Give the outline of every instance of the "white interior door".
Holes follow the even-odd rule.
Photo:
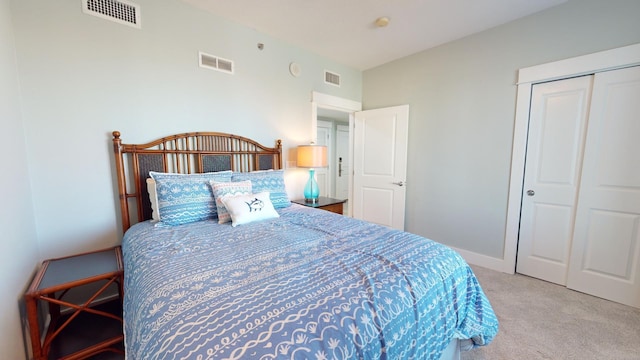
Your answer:
[[[327,151],[328,167],[315,169],[316,179],[320,192],[320,196],[331,196],[331,174],[333,166],[332,161],[332,144],[331,139],[332,127],[332,123],[330,122],[318,120],[317,125],[316,144],[327,146]]]
[[[576,216],[575,229],[567,286],[573,289],[640,308],[640,119],[640,67],[600,73],[595,75],[581,186]]]
[[[336,132],[336,151],[335,160],[337,164],[336,175],[336,186],[335,197],[339,199],[348,199],[350,166],[349,149],[349,127],[345,125],[338,125]],[[347,201],[347,206],[349,205]]]
[[[534,85],[532,90],[527,153],[522,200],[520,234],[517,258],[517,272],[566,286],[566,280],[580,178],[591,89],[592,75],[577,78],[557,81]]]
[[[353,163],[354,168],[353,185],[353,217],[403,230],[404,222],[408,133],[408,105],[364,111],[355,113]]]

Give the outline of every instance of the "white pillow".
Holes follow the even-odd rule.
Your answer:
[[[148,192],[152,210],[152,221],[156,222],[159,221],[158,202],[157,194],[156,189],[156,184],[154,179],[150,177],[146,179],[147,189]]]
[[[280,217],[276,210],[275,210],[271,201],[269,192],[262,192],[255,194],[243,195],[224,197],[221,199],[231,217],[233,227],[251,222]]]

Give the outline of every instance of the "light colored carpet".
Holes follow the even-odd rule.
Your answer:
[[[493,307],[500,322],[499,332],[493,342],[487,346],[461,353],[461,360],[542,359],[563,359],[596,360],[611,359],[620,360],[631,359],[640,360],[640,310],[570,290],[564,287],[518,274],[511,275],[473,266],[472,267]]]

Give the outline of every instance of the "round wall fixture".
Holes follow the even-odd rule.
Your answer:
[[[377,27],[385,27],[389,24],[390,20],[388,17],[379,17],[374,22]]]
[[[294,62],[291,62],[289,66],[289,71],[294,77],[298,77],[301,73],[301,68],[299,64]]]

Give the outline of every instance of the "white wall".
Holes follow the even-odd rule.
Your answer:
[[[178,0],[134,0],[141,5],[142,26],[140,30],[82,14],[80,0],[0,0],[0,112],[3,134],[0,150],[4,153],[2,190],[3,207],[1,221],[3,232],[0,266],[0,301],[5,306],[0,323],[0,358],[21,359],[24,352],[18,305],[30,277],[42,260],[119,244],[121,235],[112,162],[111,131],[120,130],[124,141],[130,143],[146,142],[172,133],[194,131],[214,131],[234,133],[255,139],[266,145],[274,145],[276,139],[283,139],[285,161],[297,144],[308,143],[314,131],[311,127],[311,92],[316,91],[357,101],[361,101],[361,72],[347,67],[196,9]],[[231,75],[198,68],[198,50],[235,61],[236,73]],[[287,172],[287,184],[293,196],[301,196],[306,172],[294,169]],[[340,88],[323,84],[324,69],[340,73],[344,82]],[[302,74],[297,79],[289,74],[288,67],[293,60],[302,66]],[[264,43],[264,50],[258,50],[257,43]]]
[[[81,13],[81,0],[12,0],[20,79],[23,92],[25,126],[33,191],[35,215],[41,258],[47,258],[110,246],[120,242],[120,231],[112,161],[111,131],[120,130],[125,143],[146,142],[172,133],[192,131],[214,131],[234,133],[255,139],[266,145],[274,145],[277,138],[283,139],[286,161],[288,150],[311,139],[311,91],[317,91],[357,101],[361,100],[361,72],[341,65],[241,26],[203,12],[177,0],[134,0],[141,6],[142,30],[125,26]],[[232,60],[237,72],[233,75],[198,68],[198,50]],[[324,68],[340,73],[344,82],[340,89],[323,83]],[[292,170],[287,178],[292,190],[302,192],[305,174]],[[288,73],[288,66],[294,60],[302,66],[302,75],[296,79]],[[264,43],[264,50],[258,50],[257,43]]]
[[[517,69],[640,42],[640,0],[571,0],[565,4],[531,16],[364,72],[363,77],[363,107],[367,109],[409,103],[410,107],[410,123],[406,229],[471,253],[491,265],[503,258],[509,174],[515,107]]]
[[[0,154],[3,154],[0,193],[2,204],[0,211],[0,227],[2,234],[0,241],[0,303],[4,307],[0,314],[0,357],[7,359],[19,359],[24,357],[23,337],[21,332],[19,304],[38,260],[37,242],[34,221],[34,216],[27,163],[27,156],[20,104],[19,86],[17,72],[15,44],[9,0],[0,0],[0,112],[2,139],[0,143]]]

